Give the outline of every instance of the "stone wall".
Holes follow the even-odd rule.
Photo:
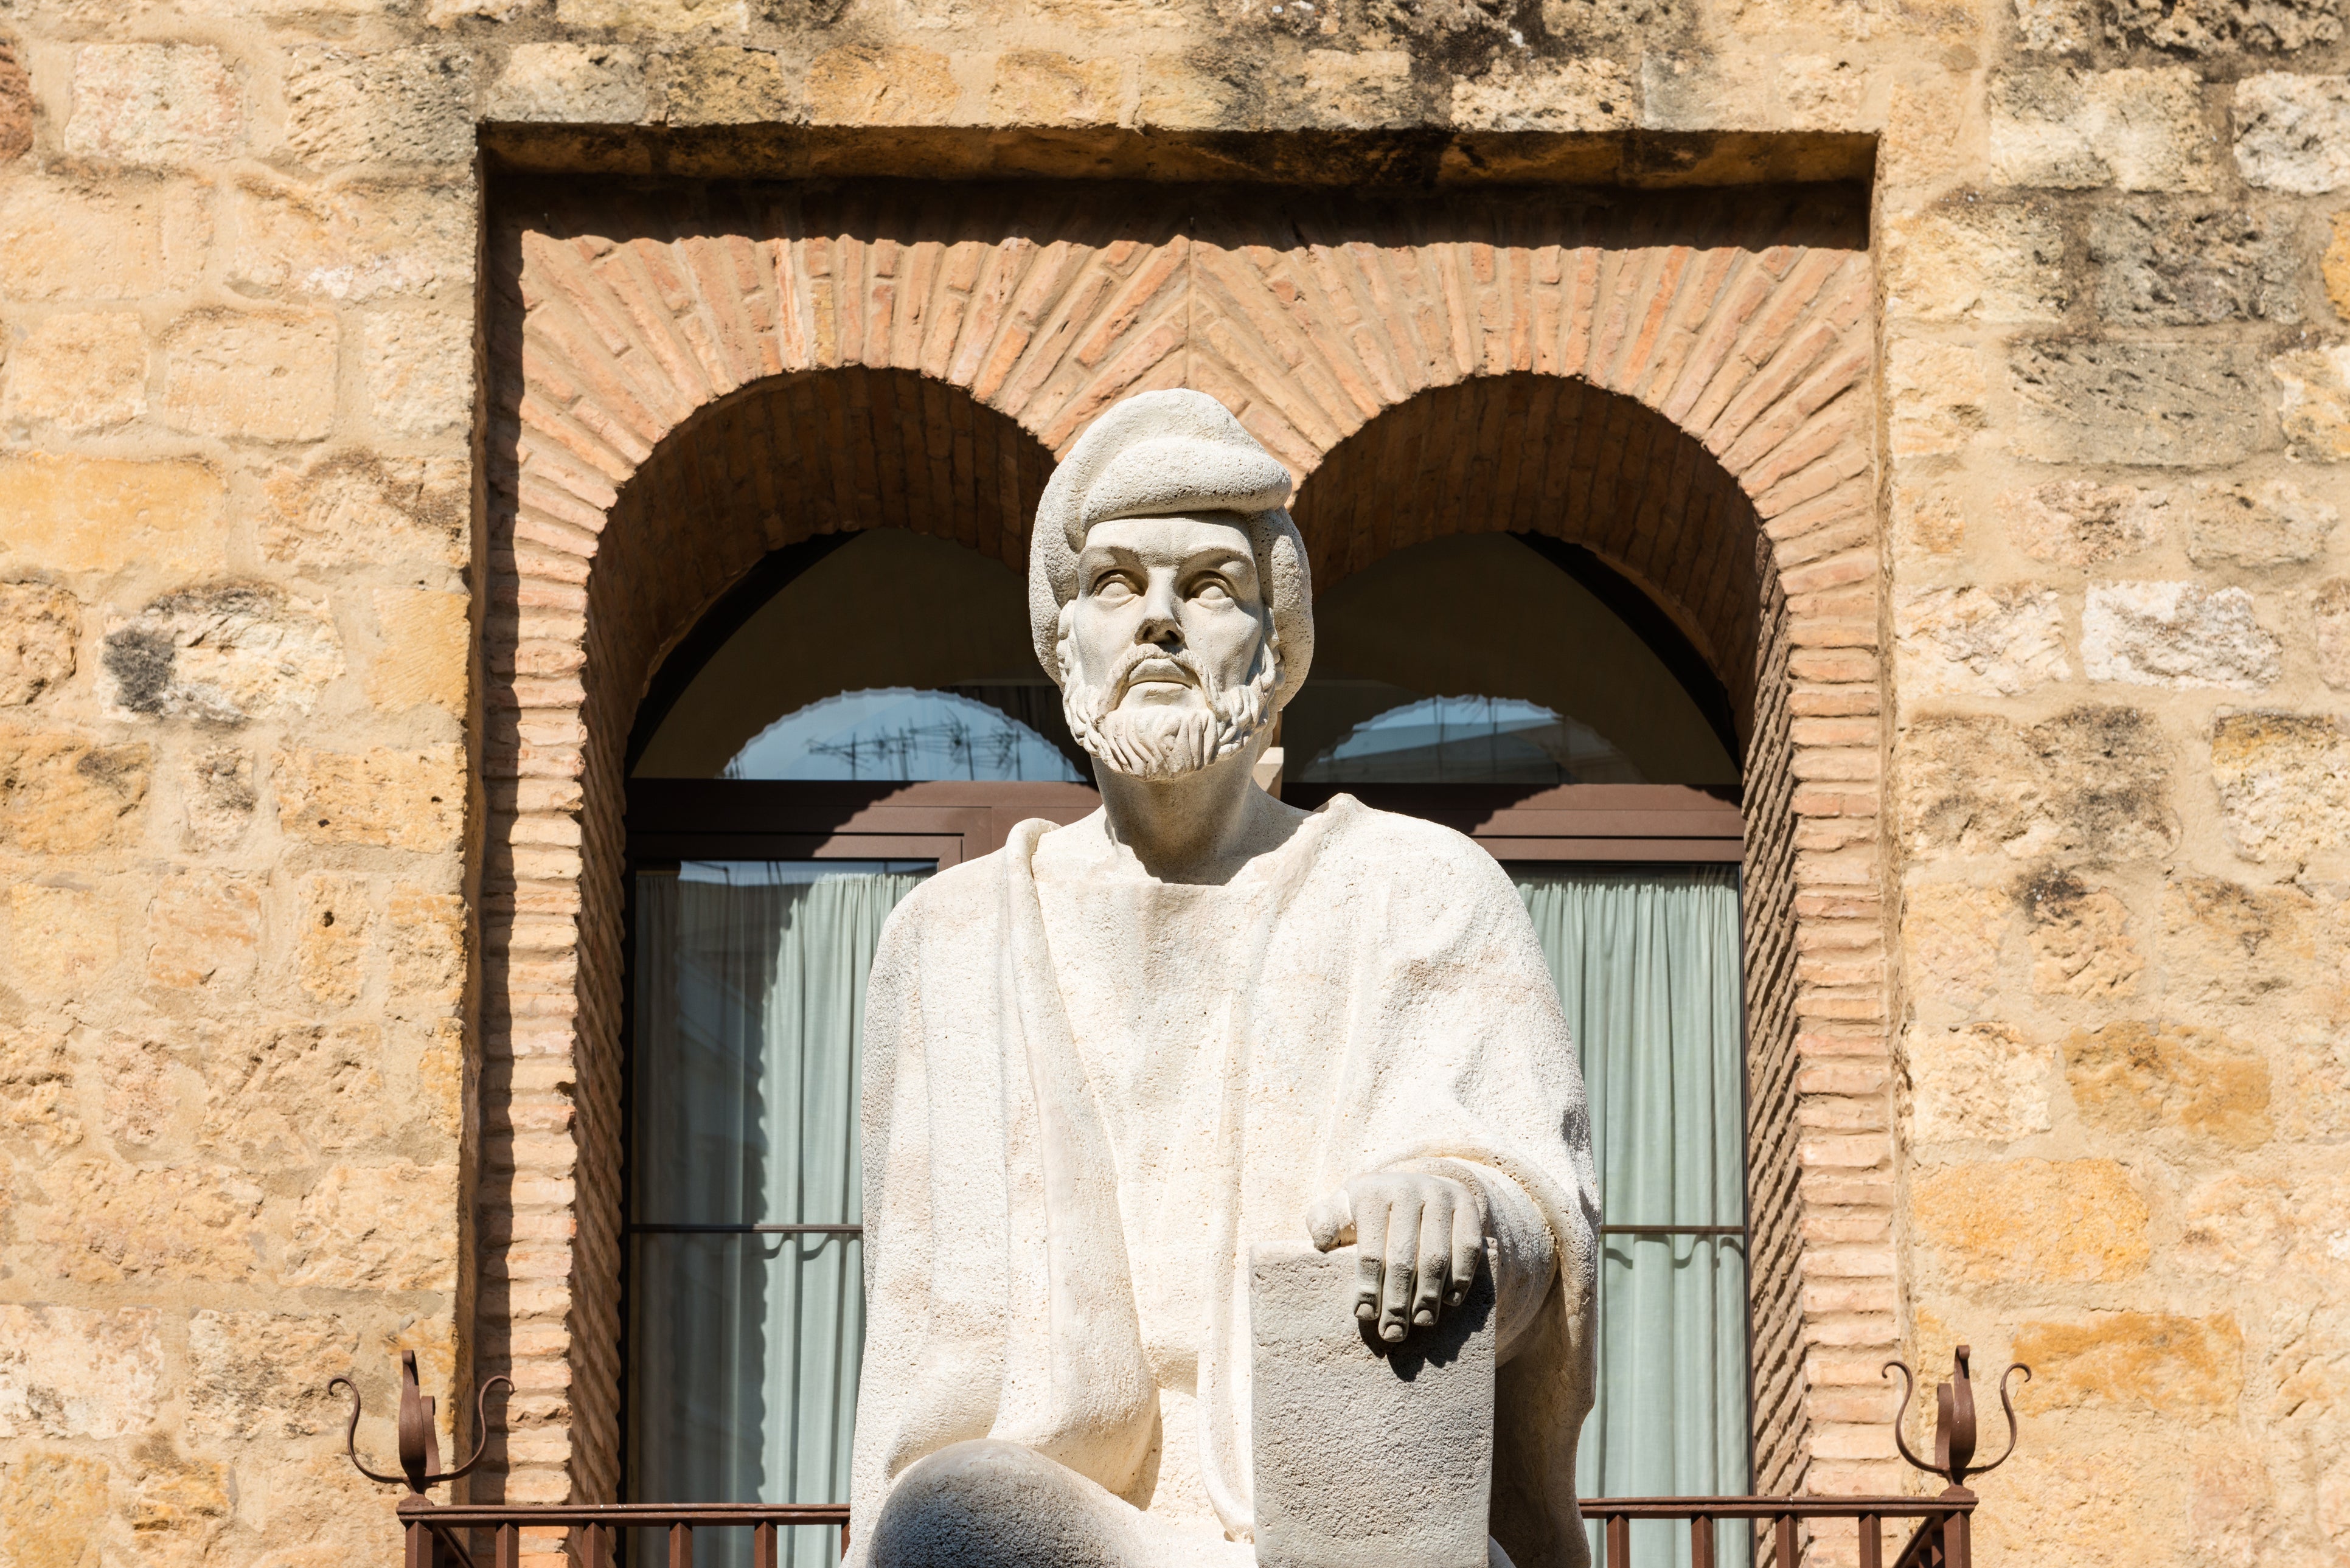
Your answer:
[[[1807,1213],[1798,1292],[1824,1315],[1804,1355],[1815,1479],[1883,1474],[1877,1320],[1937,1360],[1955,1337],[2034,1361],[2024,1456],[1985,1483],[1987,1556],[2074,1563],[2331,1560],[2350,1546],[2350,1322],[2342,1313],[2350,867],[2350,54],[2338,0],[271,0],[116,7],[77,0],[0,0],[0,1562],[345,1563],[389,1532],[336,1459],[324,1379],[356,1362],[380,1411],[393,1343],[421,1346],[434,1385],[467,1372],[473,1259],[468,934],[579,915],[467,898],[495,804],[478,794],[468,651],[490,575],[473,452],[481,125],[500,157],[537,167],[771,176],[828,169],[1445,180],[1503,176],[1642,185],[1869,175],[1880,326],[1873,430],[1894,724],[1853,745],[1849,713],[1793,711],[1834,760],[1796,792],[1865,805],[1890,784],[1896,855],[1840,855],[1835,820],[1805,817],[1824,879],[1797,893],[1900,931],[1892,969],[1866,940],[1794,955],[1809,984],[1898,999],[1898,1077],[1837,1047],[1872,1026],[1828,1006],[1796,1027],[1798,1161],[1821,1183],[1898,1135],[1899,1250]],[[488,1176],[531,1199],[492,1246],[569,1257],[577,1084],[557,1053],[513,1069],[533,1090]],[[565,1298],[529,1277],[537,1352],[520,1407],[546,1416],[569,1397]],[[528,839],[510,804],[505,853],[576,858],[577,815],[554,788]],[[540,1424],[512,1456],[565,1476],[568,1440]],[[491,958],[562,992],[565,957],[502,948]]]

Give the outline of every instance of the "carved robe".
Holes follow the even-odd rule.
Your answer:
[[[1248,1258],[1253,1243],[1305,1240],[1307,1206],[1354,1175],[1406,1166],[1457,1177],[1482,1194],[1508,1288],[1498,1303],[1497,1435],[1492,1532],[1519,1568],[1575,1568],[1586,1555],[1573,1490],[1575,1438],[1589,1406],[1597,1207],[1582,1082],[1541,950],[1513,888],[1486,853],[1451,830],[1370,809],[1342,794],[1225,887],[1173,887],[1135,879],[1039,886],[1033,857],[1046,823],[1024,823],[1003,851],[940,873],[894,911],[871,971],[865,1035],[863,1119],[867,1334],[853,1466],[854,1541],[864,1542],[893,1480],[922,1457],[965,1438],[1007,1439],[1059,1462],[1139,1507],[1237,1541],[1250,1535]]]

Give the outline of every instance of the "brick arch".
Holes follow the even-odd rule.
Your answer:
[[[1758,1128],[1757,1181],[1784,1223],[1757,1243],[1755,1276],[1774,1316],[1759,1351],[1757,1419],[1795,1440],[1764,1455],[1759,1482],[1883,1489],[1895,1478],[1870,1467],[1881,1428],[1816,1403],[1805,1356],[1830,1344],[1856,1365],[1895,1345],[1889,1291],[1823,1292],[1797,1305],[1802,1205],[1832,1214],[1836,1272],[1891,1275],[1889,1088],[1878,842],[1882,737],[1866,233],[1781,195],[1646,199],[1635,213],[1543,192],[1385,203],[1248,192],[1194,202],[1118,188],[887,186],[536,202],[495,237],[486,536],[481,1363],[523,1383],[503,1484],[511,1497],[608,1496],[617,1481],[615,1345],[621,745],[658,656],[731,578],[795,530],[909,524],[920,493],[944,501],[963,542],[1020,564],[1037,465],[1120,396],[1183,385],[1218,395],[1297,475],[1320,568],[1335,580],[1403,538],[1375,485],[1389,442],[1450,441],[1432,501],[1488,493],[1617,542],[1602,553],[1649,585],[1750,701],[1746,797],[1764,897],[1749,897]],[[1742,527],[1745,543],[1672,560],[1659,520],[1696,499]],[[1797,1094],[1797,1033],[1838,1068]],[[1571,452],[1541,439],[1572,426]]]

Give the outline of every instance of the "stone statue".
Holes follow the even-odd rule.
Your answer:
[[[1251,1446],[1250,1259],[1269,1243],[1355,1250],[1355,1274],[1329,1301],[1330,1330],[1402,1348],[1479,1293],[1492,1308],[1491,1556],[1523,1568],[1579,1568],[1587,1552],[1572,1490],[1576,1435],[1589,1406],[1597,1207],[1582,1079],[1534,929],[1504,873],[1463,836],[1339,797],[1312,815],[1281,804],[1252,782],[1277,714],[1304,681],[1314,643],[1306,554],[1285,510],[1289,475],[1211,397],[1163,390],[1118,404],[1081,436],[1045,489],[1031,543],[1030,604],[1037,656],[1060,685],[1072,731],[1097,761],[1104,807],[1076,825],[1022,824],[1002,851],[939,873],[893,913],[870,974],[863,1106],[868,1324],[853,1465],[853,1554],[881,1568],[1251,1563],[1255,1527]],[[1372,1479],[1396,1508],[1413,1506],[1417,1467]],[[1401,1547],[1364,1557],[1364,1568],[1413,1557]]]

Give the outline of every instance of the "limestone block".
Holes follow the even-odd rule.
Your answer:
[[[739,31],[748,25],[748,10],[743,0],[556,0],[556,21],[566,27],[616,29],[650,33],[678,33],[702,30]]]
[[[460,1000],[464,970],[465,910],[462,896],[404,883],[394,885],[387,908],[387,922],[390,934],[391,982],[395,994],[402,999],[453,1005]]]
[[[234,583],[172,592],[151,601],[134,617],[109,621],[101,657],[109,702],[120,718],[192,717],[215,723],[235,723],[256,718],[301,714],[313,711],[322,691],[345,669],[338,638],[327,610],[262,583]]]
[[[228,1524],[231,1508],[228,1469],[221,1463],[179,1454],[160,1432],[137,1446],[138,1480],[126,1515],[144,1560],[175,1568],[203,1563]]]
[[[2088,888],[2070,873],[2059,872],[2035,879],[2026,890],[2033,992],[2038,994],[2104,999],[2134,994],[2145,962],[2143,952],[2130,933],[2126,906],[2110,890]]]
[[[341,1318],[260,1311],[221,1311],[203,1308],[189,1318],[189,1406],[195,1431],[236,1438],[303,1436],[339,1428],[345,1415],[340,1395],[327,1392],[328,1382],[352,1370],[359,1349],[359,1336]]]
[[[361,844],[435,853],[455,849],[462,822],[464,787],[462,757],[453,744],[409,749],[380,748],[359,753],[338,753],[296,748],[279,753],[273,771],[277,788],[281,826],[296,837],[325,844]]]
[[[1981,1005],[1999,986],[2001,952],[2005,929],[2013,913],[2012,901],[2003,890],[1969,882],[1929,883],[1908,888],[1903,898],[1901,921],[1903,951],[1921,1005],[1942,1003],[1968,1012]]]
[[[143,462],[31,452],[0,462],[0,514],[9,518],[10,527],[0,531],[0,559],[12,557],[20,568],[66,573],[117,571],[132,563],[170,570],[201,571],[218,567],[224,561],[224,484],[215,470],[195,462]]]
[[[369,701],[380,709],[394,712],[429,702],[460,717],[465,711],[469,684],[470,624],[468,597],[462,594],[401,589],[375,590],[371,596],[381,648],[367,676]]]
[[[1910,1086],[1910,1137],[1923,1144],[1969,1142],[2006,1143],[2050,1129],[2052,1089],[2059,1062],[2054,1047],[2032,1042],[2004,1024],[1978,1023],[1950,1031],[1915,1030],[1905,1042],[1904,1058]]]
[[[1013,19],[1011,0],[899,0],[895,8],[895,17],[905,29],[923,31],[952,31],[999,27]],[[1088,5],[1057,5],[1048,0],[1031,7],[1032,14],[1049,15],[1055,25],[1100,27],[1102,7]],[[1144,16],[1171,11],[1171,7],[1139,5],[1130,8]]]
[[[2294,1243],[2291,1189],[2283,1181],[2230,1170],[2193,1191],[2183,1206],[2180,1238],[2174,1253],[2181,1265],[2195,1273],[2222,1277],[2239,1277],[2271,1273],[2282,1267]]]
[[[1302,102],[1314,106],[1317,123],[1364,129],[1415,123],[1424,111],[1410,78],[1411,56],[1401,50],[1315,49],[1305,54]]]
[[[302,161],[319,167],[369,163],[468,163],[473,156],[472,59],[463,52],[435,47],[413,47],[361,54],[337,47],[308,47],[288,50],[285,91],[287,146]]]
[[[2350,78],[2272,72],[2246,77],[2237,82],[2234,98],[2235,160],[2244,180],[2251,185],[2302,194],[2321,194],[2350,185]]]
[[[2211,746],[2213,776],[2219,791],[2223,820],[2241,852],[2255,860],[2300,857],[2350,848],[2350,729],[2332,716],[2254,712],[2221,715],[2214,723]]]
[[[990,122],[1012,125],[1090,125],[1114,122],[1120,114],[1123,68],[1118,58],[1083,59],[1042,50],[1010,51],[998,58],[987,99]]]
[[[1375,1348],[1352,1316],[1357,1267],[1352,1246],[1324,1254],[1300,1245],[1253,1249],[1251,1316],[1253,1341],[1251,1449],[1258,1562],[1269,1568],[1357,1568],[1366,1562],[1425,1563],[1430,1568],[1482,1568],[1486,1563],[1494,1425],[1492,1301],[1490,1269],[1482,1269],[1470,1300],[1393,1349]]]
[[[346,1008],[357,1003],[366,987],[365,968],[375,919],[373,889],[367,878],[338,871],[307,873],[301,880],[300,935],[296,953],[296,977],[302,992],[314,1002],[331,1008]]]
[[[2335,213],[2333,220],[2330,241],[2322,259],[2322,275],[2328,298],[2339,317],[2350,321],[2350,211]]]
[[[76,639],[80,619],[80,603],[68,591],[36,583],[0,583],[0,707],[26,705],[61,686],[74,672],[77,662]]]
[[[960,92],[945,56],[919,48],[849,46],[818,54],[807,67],[806,92],[810,119],[818,125],[909,125],[946,123],[952,116]]]
[[[2165,888],[2163,950],[2168,993],[2174,1002],[2244,1002],[2272,999],[2287,1002],[2317,961],[2314,900],[2299,888],[2253,888],[2217,877],[2185,876],[2172,879]]]
[[[1928,456],[1962,452],[1989,423],[1988,382],[1980,355],[1970,346],[1904,338],[1887,345],[1885,376],[1889,402],[1887,436],[1892,451],[1899,456]]]
[[[388,1290],[450,1290],[456,1284],[458,1190],[454,1166],[422,1167],[402,1162],[380,1167],[336,1166],[328,1168],[302,1198],[291,1227],[282,1282],[288,1286]]]
[[[84,1133],[73,1100],[74,1068],[65,1036],[47,1031],[0,1024],[0,1137],[47,1156],[80,1143]]]
[[[1072,27],[1092,30],[1139,28],[1177,29],[1197,25],[1201,8],[1184,0],[1031,0],[1025,10],[1032,20],[1053,28]],[[982,5],[979,15],[985,17],[989,8]],[[934,7],[938,0],[927,0]]]
[[[99,1160],[74,1160],[52,1167],[41,1176],[48,1204],[34,1227],[32,1238],[47,1265],[67,1279],[89,1283],[189,1281],[244,1282],[256,1277],[261,1254],[263,1189],[240,1170],[178,1165],[133,1168]]]
[[[2052,1283],[2121,1282],[2143,1275],[2150,1257],[2147,1207],[2135,1182],[2121,1165],[2107,1159],[2031,1160],[1939,1167],[1913,1189],[1913,1214],[1922,1249],[1960,1279],[1970,1283],[2017,1283],[2043,1287]]]
[[[1915,852],[1976,854],[1997,848],[2017,857],[2074,853],[2103,859],[2126,859],[2167,853],[2177,838],[2168,796],[2169,746],[2150,717],[2133,709],[2082,706],[2026,728],[1987,715],[1929,716],[1910,722],[1896,743],[1897,786],[1910,845]]]
[[[232,1157],[246,1168],[309,1164],[318,1158],[359,1148],[386,1137],[403,1108],[391,1103],[380,1067],[385,1051],[380,1028],[368,1022],[324,1025],[281,1022],[224,1031],[206,1046],[203,1073],[206,1097],[197,1137],[201,1146]]]
[[[0,44],[0,164],[21,157],[32,148],[36,109],[28,75],[20,62],[15,44]]]
[[[2110,31],[2117,42],[2194,54],[2212,54],[2236,50],[2287,51],[2339,41],[2343,32],[2337,0],[2116,0]]]
[[[108,429],[140,418],[147,409],[148,351],[140,318],[126,311],[53,316],[36,320],[8,353],[6,389],[0,413],[13,420],[49,422],[69,431],[85,432]]]
[[[248,878],[205,868],[178,872],[164,879],[148,910],[146,973],[151,982],[172,989],[213,988],[240,993],[255,971],[262,932],[262,902],[259,888]]]
[[[805,108],[799,79],[772,50],[717,47],[681,51],[666,56],[666,123],[681,125],[793,122],[802,119]]]
[[[2184,1024],[2123,1022],[2074,1033],[2064,1044],[2065,1077],[2084,1122],[2093,1127],[2130,1135],[2170,1128],[2234,1149],[2255,1148],[2272,1136],[2269,1064],[2258,1051],[2210,1030]]]
[[[165,1041],[147,1035],[109,1032],[100,1045],[91,1066],[102,1087],[101,1127],[124,1154],[152,1146],[175,1128],[186,1102],[170,1045]]]
[[[2217,465],[2237,461],[2255,450],[2260,442],[2260,382],[2249,346],[2230,343],[2125,343],[2064,338],[2016,343],[2011,350],[2010,379],[2018,401],[2012,446],[2019,455],[2043,462],[2190,466]]]
[[[333,452],[274,473],[264,485],[265,509],[259,526],[260,547],[269,558],[313,567],[348,566],[399,559],[454,568],[465,565],[468,503],[465,471],[459,461],[393,459],[361,451]]]
[[[1901,589],[1896,603],[1897,655],[1902,689],[1914,696],[1966,693],[2015,695],[2071,676],[2058,595],[2029,585],[2003,585],[1996,587],[1969,587]]]
[[[2260,690],[2277,680],[2282,666],[2278,640],[2259,626],[2251,595],[2240,587],[2209,590],[2193,582],[2126,582],[2091,585],[2083,615],[2085,672],[2089,680],[2179,689]]]
[[[650,109],[642,54],[636,50],[606,44],[534,43],[516,46],[488,95],[487,118],[493,120],[575,123],[632,124],[646,119]],[[673,112],[677,100],[673,85],[670,101]]]
[[[1890,527],[1898,550],[1945,557],[1963,550],[1967,538],[1965,508],[1959,495],[1946,485],[1929,482],[1897,482],[1890,496]]]
[[[2336,577],[2321,584],[2313,597],[2313,612],[2319,672],[2326,684],[2338,690],[2350,690],[2350,578]]]
[[[1994,506],[2017,549],[2033,558],[2068,566],[2101,564],[2159,544],[2168,510],[2168,497],[2133,486],[2103,484],[2084,481],[2059,481],[2000,494]]]
[[[452,300],[447,308],[381,312],[368,318],[363,347],[363,370],[371,415],[379,429],[400,435],[426,436],[471,427],[473,392],[473,337],[471,315]]]
[[[105,892],[87,887],[17,881],[7,888],[7,969],[17,990],[45,1002],[58,1002],[87,1000],[107,990],[122,951],[117,912]]]
[[[2284,480],[2244,483],[2198,485],[2188,508],[2189,558],[2199,566],[2222,565],[2263,567],[2300,565],[2321,557],[2340,512]]]
[[[2298,456],[2319,461],[2350,460],[2350,346],[2304,349],[2284,354],[2272,362],[2271,369],[2281,389],[2280,416],[2285,436]]]
[[[1640,122],[1642,94],[1627,67],[1615,60],[1599,57],[1512,62],[1505,60],[1482,77],[1462,77],[1454,82],[1451,99],[1452,121],[1457,130],[1486,131],[1596,131],[1630,129]]]
[[[229,851],[241,843],[251,821],[256,801],[252,756],[228,745],[202,748],[188,758],[181,791],[183,806],[182,844],[198,852]]]
[[[434,187],[353,181],[310,187],[249,173],[224,192],[228,213],[227,282],[255,295],[296,295],[350,301],[471,290],[473,267],[473,202],[462,193]]]
[[[83,1311],[59,1306],[0,1304],[0,1438],[89,1439],[105,1440],[144,1430],[157,1418],[159,1395],[166,1370],[158,1312],[149,1307]]]
[[[2215,181],[2199,78],[2186,67],[2089,72],[2046,66],[2014,72],[1994,78],[1991,91],[1989,148],[1993,178],[2002,184],[2071,189],[2115,186],[2126,191],[2209,191]]]
[[[2299,321],[2301,242],[2295,231],[2297,214],[2235,207],[2183,209],[2143,202],[2099,207],[2091,216],[2088,257],[2096,271],[2098,312],[2108,320],[2133,326],[2202,325],[2252,320]]]
[[[338,329],[335,317],[326,311],[205,309],[192,313],[165,332],[161,418],[172,428],[190,433],[279,441],[315,441],[328,433],[335,412]]]
[[[497,23],[509,22],[537,5],[540,0],[430,0],[424,15],[426,23],[433,27],[447,28],[471,18]]]
[[[104,1459],[82,1451],[28,1447],[20,1450],[0,1475],[0,1533],[12,1542],[12,1568],[79,1568],[97,1561],[92,1545],[100,1536],[108,1515],[111,1469]]]
[[[2100,1312],[2084,1323],[2027,1322],[2017,1326],[2012,1350],[2013,1360],[2034,1367],[2035,1376],[2018,1392],[2017,1403],[2025,1413],[2037,1414],[2101,1405],[2117,1405],[2168,1413],[2231,1417],[2244,1389],[2244,1334],[2233,1316],[2190,1317],[2161,1313]]]
[[[2013,0],[2016,45],[2022,50],[2057,55],[2081,53],[2087,48],[2098,21],[2094,6],[2082,0]]]
[[[0,732],[0,847],[26,853],[61,855],[121,846],[136,838],[138,812],[147,794],[151,752],[145,745],[98,746],[78,734]]]
[[[0,290],[21,300],[132,300],[163,289],[192,286],[202,261],[201,237],[183,196],[151,194],[142,190],[117,190],[17,177],[0,187]]]
[[[1921,213],[1887,216],[1884,244],[1887,317],[1921,321],[1978,321],[1989,324],[2054,322],[2069,305],[2070,286],[2064,274],[2064,233],[2057,214],[2038,204],[1957,201]]]
[[[73,109],[63,130],[65,151],[78,157],[136,164],[199,165],[232,156],[238,149],[243,119],[241,91],[234,75],[217,49],[207,46],[151,44],[92,44],[77,51],[73,78]]]

